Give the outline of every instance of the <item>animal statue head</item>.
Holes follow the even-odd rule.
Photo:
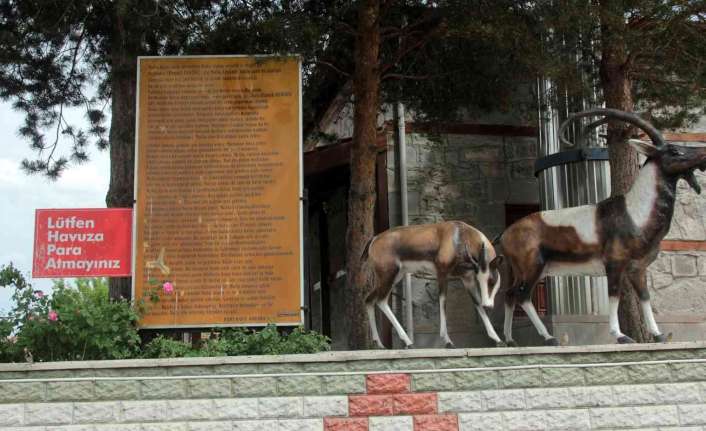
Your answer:
[[[501,284],[500,279],[500,265],[503,259],[503,255],[496,255],[492,246],[488,248],[484,242],[480,247],[477,260],[472,254],[468,245],[465,245],[465,250],[464,263],[460,264],[467,272],[462,276],[464,280],[472,277],[474,279],[475,291],[471,290],[470,293],[480,299],[480,305],[486,308],[493,308],[495,297]],[[466,288],[473,289],[473,287]]]

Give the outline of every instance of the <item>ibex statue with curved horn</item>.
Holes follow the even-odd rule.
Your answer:
[[[504,332],[506,344],[512,345],[512,318],[515,305],[521,305],[547,345],[557,345],[557,340],[549,334],[536,312],[530,300],[532,291],[538,281],[546,275],[571,275],[608,276],[610,334],[620,343],[630,343],[635,341],[621,332],[618,320],[619,289],[622,280],[627,281],[635,290],[640,300],[644,319],[656,342],[666,341],[655,321],[650,303],[650,295],[646,285],[646,269],[658,254],[660,242],[668,232],[673,215],[677,181],[683,177],[698,194],[701,190],[694,176],[694,169],[706,170],[706,148],[685,147],[666,143],[660,132],[650,124],[634,114],[617,110],[596,108],[571,115],[562,125],[559,132],[562,137],[567,124],[581,117],[600,116],[604,118],[589,124],[588,129],[615,120],[633,125],[645,132],[652,142],[630,140],[630,144],[647,158],[630,190],[625,195],[615,196],[595,204],[531,214],[510,226],[501,236],[502,249],[512,269],[513,279],[505,298],[505,315]]]

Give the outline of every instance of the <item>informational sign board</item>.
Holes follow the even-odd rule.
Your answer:
[[[302,254],[301,72],[299,58],[292,57],[196,56],[192,57],[140,57],[138,65],[138,94],[136,176],[136,212],[133,293],[137,300],[169,280],[175,291],[171,293],[161,292],[159,302],[151,306],[139,324],[151,328],[225,326],[294,325],[303,323],[302,306],[303,281]]]
[[[132,230],[132,208],[111,208],[109,209],[37,209],[35,215],[35,236],[32,274],[34,278],[87,277],[109,276],[114,277],[131,276]]]

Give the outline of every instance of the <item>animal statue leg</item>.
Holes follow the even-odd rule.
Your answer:
[[[371,303],[366,303],[366,309],[368,317],[372,335],[373,342],[375,343],[378,348],[383,349],[385,348],[381,341],[377,328],[376,324],[375,311],[374,306],[375,308],[375,303],[373,302]]]
[[[636,343],[633,339],[621,332],[618,317],[618,311],[620,299],[620,295],[619,291],[620,287],[620,281],[624,272],[624,265],[606,264],[606,273],[608,282],[609,304],[609,322],[610,334],[617,339],[615,340],[620,344]]]
[[[663,335],[659,329],[654,316],[650,301],[650,296],[649,291],[646,287],[646,282],[645,267],[639,267],[634,270],[629,272],[628,275],[633,288],[636,292],[640,301],[643,317],[649,331],[653,336],[655,342],[666,342],[667,338]]]
[[[413,344],[390,308],[388,303],[389,293],[384,299],[377,302],[377,305],[382,311],[388,319],[392,324],[400,338],[405,344],[405,348],[410,348]]]
[[[510,347],[514,347],[518,346],[512,337],[512,330],[513,318],[515,306],[514,302],[509,303],[505,301],[505,311],[504,326],[503,331],[506,345]]]
[[[445,276],[440,275],[437,277],[437,281],[439,290],[440,324],[440,337],[444,342],[446,348],[451,348],[455,347],[448,334],[447,326],[446,309],[446,300],[447,284]]]
[[[507,346],[499,337],[495,331],[486,312],[484,307],[483,307],[476,303],[476,308],[479,315],[485,327],[487,333],[490,338],[495,341],[498,347],[502,347]]]
[[[543,337],[545,345],[555,346],[559,346],[558,340],[549,333],[546,328],[538,314],[531,300],[526,300],[520,304],[520,305],[527,315],[530,320],[538,331],[539,335]]]

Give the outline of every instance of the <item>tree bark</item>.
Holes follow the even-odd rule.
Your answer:
[[[359,7],[355,59],[355,69],[353,79],[354,91],[354,126],[351,150],[351,170],[348,206],[348,222],[346,236],[347,251],[346,262],[347,275],[345,289],[346,307],[346,320],[348,327],[348,341],[350,349],[366,349],[369,343],[369,329],[367,324],[364,299],[368,289],[368,275],[360,259],[365,245],[374,233],[375,173],[377,129],[377,117],[379,106],[379,87],[380,83],[379,52],[380,41],[379,26],[380,5],[378,0],[363,0]]]
[[[600,68],[600,79],[606,107],[630,112],[635,109],[632,95],[632,83],[629,77],[628,50],[622,35],[628,30],[625,25],[623,7],[621,3],[610,0],[602,0],[600,4],[601,34],[601,46],[602,52]],[[611,196],[624,195],[635,181],[639,170],[639,160],[637,152],[627,143],[631,129],[623,124],[610,122],[608,126],[607,139],[611,177]],[[627,279],[623,278],[620,285],[621,299],[618,312],[620,327],[624,333],[638,342],[651,342],[651,336],[647,331],[641,313],[639,301],[636,293]]]
[[[121,0],[114,3],[110,46],[111,52],[111,109],[112,113],[109,138],[111,168],[109,189],[106,198],[107,207],[132,207],[134,200],[134,156],[136,101],[136,83],[137,57],[140,45],[140,32],[133,28],[129,28],[131,5],[130,0]],[[111,278],[109,284],[110,299],[131,298],[131,277]]]

